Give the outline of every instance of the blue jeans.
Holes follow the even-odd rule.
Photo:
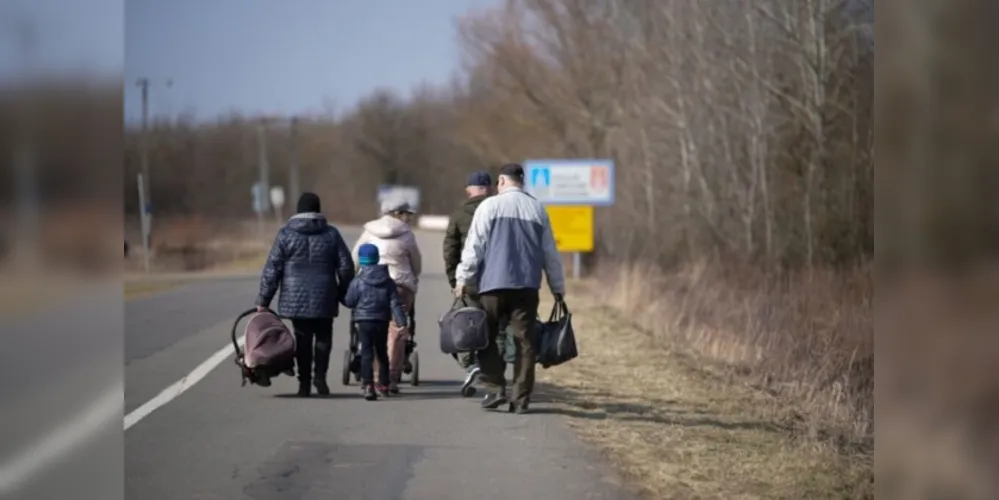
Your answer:
[[[387,351],[388,345],[388,321],[356,321],[357,331],[360,344],[361,364],[361,374],[362,384],[368,386],[374,384],[373,361],[377,355],[379,369],[378,384],[384,386],[389,385],[389,364]]]

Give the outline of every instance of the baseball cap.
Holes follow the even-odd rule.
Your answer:
[[[483,171],[477,171],[479,172],[474,172],[468,175],[467,182],[467,186],[489,187],[492,183],[491,175],[487,172]]]
[[[507,163],[502,166],[500,170],[500,175],[503,175],[516,178],[517,179],[523,179],[524,175],[523,167],[519,164],[515,163]]]

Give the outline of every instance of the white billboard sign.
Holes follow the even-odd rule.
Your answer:
[[[614,164],[612,160],[600,159],[559,159],[555,160],[529,160],[524,163],[526,190],[543,203],[553,205],[576,205],[605,206],[614,204]]]
[[[420,194],[419,188],[413,186],[395,185],[381,185],[378,190],[377,199],[379,206],[382,201],[390,197],[399,197],[406,200],[412,208],[414,213],[419,212]]]

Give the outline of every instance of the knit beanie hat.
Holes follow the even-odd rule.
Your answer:
[[[306,192],[302,194],[297,202],[296,213],[316,213],[321,212],[321,206],[319,197],[314,193]]]
[[[360,246],[358,250],[358,258],[360,266],[366,266],[377,265],[380,259],[378,247],[369,243],[367,243]]]

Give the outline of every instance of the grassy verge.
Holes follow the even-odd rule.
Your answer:
[[[214,272],[231,272],[235,273],[250,272],[260,272],[265,264],[267,257],[267,251],[261,251],[227,262],[225,262],[211,268],[210,270]]]
[[[53,299],[62,297],[65,292],[57,287],[26,283],[20,283],[0,282],[0,316],[6,317],[15,316],[19,314],[32,312],[41,308]]]
[[[175,281],[126,281],[124,284],[124,300],[127,301],[163,292],[176,287],[179,283]]]
[[[690,499],[723,499],[782,498],[791,499],[866,498],[871,488],[871,456],[865,453],[848,454],[796,430],[795,413],[784,401],[733,379],[703,369],[697,358],[667,347],[607,306],[606,299],[577,286],[570,299],[581,357],[565,365],[538,372],[538,380],[550,404],[538,411],[561,413],[585,440],[599,447],[623,476],[651,498]]]

